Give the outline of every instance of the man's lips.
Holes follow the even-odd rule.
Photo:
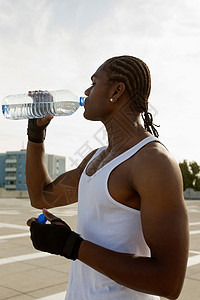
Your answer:
[[[84,106],[85,106],[88,100],[88,97],[87,97],[84,102]]]

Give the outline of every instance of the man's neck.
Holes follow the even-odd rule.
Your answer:
[[[121,113],[115,113],[115,115],[111,117],[108,118],[104,124],[106,128],[108,136],[108,151],[117,152],[125,151],[131,147],[135,145],[140,141],[146,137],[150,135],[149,134],[143,127],[140,122],[140,117],[139,115],[129,114],[124,115],[124,114],[120,112]]]

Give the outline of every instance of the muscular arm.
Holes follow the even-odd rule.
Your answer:
[[[182,178],[177,164],[169,157],[165,154],[156,153],[153,151],[148,158],[143,157],[143,162],[138,164],[138,167],[134,166],[132,173],[132,184],[134,188],[139,194],[141,198],[141,216],[144,236],[147,244],[151,251],[151,257],[147,257],[137,256],[133,254],[120,253],[103,248],[88,241],[83,241],[81,244],[78,258],[83,262],[122,285],[141,292],[162,296],[171,299],[176,299],[180,293],[184,279],[187,262],[188,252],[188,221],[182,193]],[[137,176],[133,175],[137,173]]]
[[[44,155],[45,154],[44,143],[34,143],[29,141],[27,146],[26,165],[26,181],[30,199],[32,206],[39,209],[45,208],[49,208],[61,206],[73,203],[78,200],[78,185],[81,174],[87,163],[92,156],[96,150],[95,150],[88,155],[76,169],[67,172],[63,174],[53,181],[52,180],[49,175],[45,164]]]

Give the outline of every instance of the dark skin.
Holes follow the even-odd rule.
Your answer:
[[[121,164],[111,172],[108,182],[108,188],[112,197],[117,201],[136,210],[140,210],[144,237],[147,244],[151,251],[151,257],[141,257],[134,254],[120,253],[103,248],[88,241],[83,241],[80,247],[78,259],[98,271],[109,277],[120,284],[138,291],[150,294],[159,295],[171,299],[175,299],[179,296],[183,283],[187,264],[189,236],[188,231],[188,219],[183,196],[183,190],[181,173],[177,164],[163,145],[157,142],[150,142],[131,158]],[[141,125],[138,112],[132,112],[128,105],[129,98],[124,83],[121,82],[110,84],[106,72],[100,67],[92,77],[93,85],[85,91],[86,99],[84,118],[91,120],[99,120],[105,125],[108,135],[108,147],[88,165],[86,172],[90,176],[114,158],[150,135]],[[78,185],[81,174],[87,163],[96,151],[91,152],[83,161],[77,169],[67,172],[52,182],[44,165],[44,145],[28,142],[27,155],[27,184],[32,206],[39,208],[48,208],[70,204],[78,201]],[[38,126],[45,124],[52,117],[48,116],[38,121]],[[33,219],[29,219],[28,223],[29,227]],[[110,103],[110,98],[115,99]],[[48,218],[48,212],[44,212]]]

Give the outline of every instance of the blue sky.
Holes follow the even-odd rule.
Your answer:
[[[42,89],[54,90],[59,89],[68,89],[79,95],[83,95],[85,90],[90,84],[90,77],[94,72],[107,58],[117,55],[129,54],[143,59],[149,66],[152,77],[152,91],[149,100],[155,116],[154,121],[159,124],[160,140],[165,144],[177,161],[185,159],[200,161],[199,122],[200,103],[199,98],[200,36],[200,0],[122,0],[30,0],[0,0],[0,64],[1,68],[0,77],[0,99],[10,94],[24,93],[29,90]],[[54,118],[48,129],[45,152],[68,156],[68,167],[71,167],[71,160],[78,161],[90,150],[101,146],[102,142],[106,142],[106,137],[101,124],[84,120],[82,116],[83,108],[71,117]],[[14,121],[6,120],[0,112],[0,131],[1,135],[0,152],[11,150],[21,150],[22,144],[26,145],[27,140],[26,133],[27,121]]]

